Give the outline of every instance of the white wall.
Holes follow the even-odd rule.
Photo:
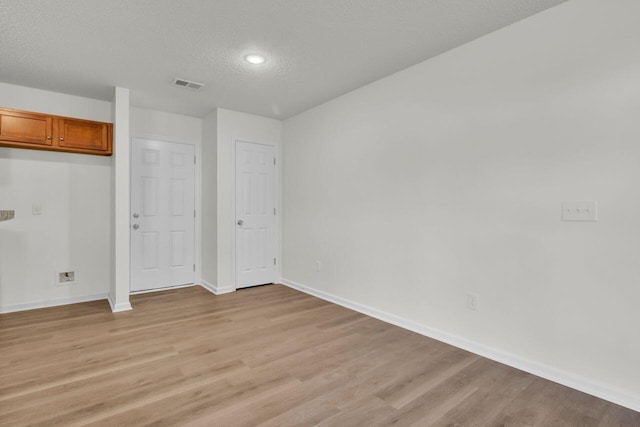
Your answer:
[[[235,170],[235,154],[234,145],[236,140],[274,145],[278,154],[280,150],[282,133],[282,121],[218,108],[217,113],[217,198],[217,281],[216,286],[220,289],[235,288],[234,258],[235,218],[234,194]],[[279,181],[278,195],[281,194]],[[281,212],[280,205],[278,203],[278,211]]]
[[[130,107],[130,132],[132,137],[153,138],[159,138],[163,140],[195,144],[200,145],[202,138],[202,119],[200,118],[137,107]]]
[[[113,154],[111,160],[112,199],[113,209],[111,213],[112,227],[111,251],[112,255],[112,280],[108,299],[113,312],[117,312],[131,310],[129,295],[131,287],[130,282],[130,189],[131,164],[130,111],[130,92],[128,88],[115,87],[112,101],[114,122],[113,137]]]
[[[640,312],[635,303],[640,300],[640,199],[637,188],[640,181],[640,57],[638,53],[640,2],[630,0],[575,0],[561,5],[341,97],[283,122],[284,158],[283,278],[380,310],[521,361],[527,361],[606,392],[602,394],[640,408]],[[598,200],[600,208],[599,223],[560,222],[560,203],[573,200]],[[479,294],[480,311],[466,309],[466,293]],[[322,261],[322,271],[315,272],[316,260]]]
[[[202,135],[202,183],[201,199],[202,203],[202,279],[210,285],[215,285],[217,282],[217,110],[214,110],[203,118]]]
[[[59,300],[104,297],[108,293],[111,278],[110,265],[111,205],[111,161],[109,157],[6,148],[0,148],[0,209],[16,209],[15,220],[0,223],[0,311],[12,310],[28,305]],[[112,122],[111,103],[0,83],[0,106],[5,107],[108,122]],[[78,269],[79,281],[76,285],[59,287],[54,286],[55,271],[73,268]],[[43,214],[38,216],[31,215],[33,203],[43,204]]]

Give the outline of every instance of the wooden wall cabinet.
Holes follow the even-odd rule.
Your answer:
[[[72,118],[22,111],[12,109],[0,108],[0,146],[88,154],[110,156],[112,152],[112,124]]]

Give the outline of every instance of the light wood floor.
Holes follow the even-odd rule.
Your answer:
[[[217,297],[198,287],[133,296],[134,311],[112,314],[104,301],[0,315],[0,426],[63,425],[140,426],[144,425],[235,426],[323,425],[328,426],[418,425],[423,426],[618,426],[640,426],[640,414],[455,348],[278,285],[247,289]]]

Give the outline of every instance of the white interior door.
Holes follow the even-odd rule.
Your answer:
[[[273,146],[236,141],[236,255],[235,259],[236,267],[236,288],[240,288],[274,282],[277,280],[276,253],[276,195],[275,152]]]
[[[147,290],[193,283],[194,279],[195,223],[195,166],[194,147],[191,145],[135,138],[132,140],[131,173],[131,291]]]

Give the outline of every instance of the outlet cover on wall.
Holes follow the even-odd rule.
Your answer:
[[[74,285],[78,283],[78,270],[73,268],[57,271],[56,270],[55,281],[55,286],[61,286]]]
[[[43,213],[43,205],[40,203],[33,203],[32,206],[32,215],[42,215]]]
[[[598,205],[596,201],[574,201],[570,202],[562,202],[561,209],[561,221],[589,221],[594,222],[598,220]]]
[[[479,309],[479,296],[476,294],[472,293],[468,293],[467,296],[467,308],[471,310],[478,311]]]

